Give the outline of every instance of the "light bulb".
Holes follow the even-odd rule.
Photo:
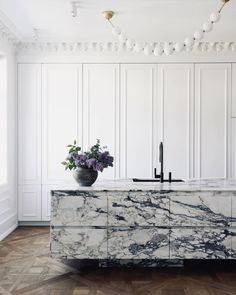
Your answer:
[[[213,23],[210,21],[206,22],[205,22],[202,27],[205,32],[210,32],[213,28]]]
[[[189,47],[193,46],[194,42],[194,39],[192,38],[186,38],[184,42],[187,47]]]
[[[152,49],[150,45],[146,45],[144,48],[144,54],[146,55],[150,55],[152,51]]]
[[[210,17],[210,21],[214,23],[218,22],[220,19],[220,15],[219,11],[215,11],[217,12],[213,12]]]
[[[167,55],[171,55],[174,51],[174,49],[172,45],[170,44],[166,44],[164,47],[164,53]]]
[[[134,47],[134,51],[140,53],[142,51],[143,47],[140,43],[136,43]]]
[[[194,34],[194,38],[197,40],[199,40],[203,39],[204,35],[204,32],[201,30],[197,30]]]
[[[184,43],[180,42],[179,42],[175,44],[174,47],[176,52],[182,52],[184,48]]]
[[[156,46],[154,50],[154,55],[157,56],[161,56],[163,54],[163,50],[160,46]]]

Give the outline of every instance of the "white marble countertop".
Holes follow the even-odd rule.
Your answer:
[[[98,180],[93,186],[89,187],[82,187],[74,183],[69,183],[59,184],[51,187],[51,191],[159,191],[163,190],[180,191],[231,191],[236,192],[236,179],[231,179],[227,180],[221,179],[203,179],[199,180],[191,180],[179,183],[166,183],[152,182],[154,183],[146,182],[134,182],[131,180],[115,180],[117,181],[109,180]]]

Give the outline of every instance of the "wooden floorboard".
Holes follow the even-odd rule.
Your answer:
[[[99,268],[92,266],[85,268],[79,263],[75,261],[71,263],[50,258],[49,243],[49,227],[20,227],[0,243],[0,294],[7,295],[29,294],[36,295],[126,295],[236,295],[236,261],[230,262],[222,261],[198,262],[190,261],[182,268],[164,268],[144,269],[140,268],[126,269],[113,268],[111,269]]]

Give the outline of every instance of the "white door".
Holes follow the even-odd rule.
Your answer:
[[[82,100],[81,96],[82,86],[82,66],[75,64],[51,64],[49,65],[43,65],[42,72],[42,174],[43,184],[49,184],[60,183],[66,181],[72,181],[72,173],[69,171],[65,171],[61,163],[67,157],[67,150],[66,146],[71,143],[76,139],[79,138],[80,145],[82,141],[82,120],[81,116],[82,110]]]
[[[155,91],[154,87],[155,83],[156,66],[147,64],[134,65],[130,64],[121,65],[121,86],[120,133],[121,160],[120,167],[120,174],[121,178],[130,178],[134,177],[143,178],[152,177],[153,171],[153,162],[154,158],[153,153],[153,143],[155,130],[155,126],[153,113],[154,111]]]
[[[193,177],[193,109],[194,87],[194,66],[191,64],[171,64],[169,65],[158,65],[158,75],[157,79],[158,99],[157,114],[158,136],[158,143],[162,141],[164,145],[164,169],[165,177],[168,177],[168,172],[172,172],[172,178],[188,179]],[[160,166],[158,156],[156,160],[158,169],[160,170]],[[157,145],[155,148],[158,149]]]
[[[195,160],[196,174],[197,178],[222,178],[230,176],[229,145],[231,132],[228,132],[230,125],[230,116],[231,110],[230,106],[231,102],[231,65],[227,64],[200,64],[196,65],[195,80],[195,139],[196,145]]]
[[[41,65],[35,64],[19,64],[18,67],[18,180],[19,184],[31,184],[35,185],[41,183]]]
[[[233,64],[232,67],[232,117],[236,118],[236,64]]]
[[[101,139],[101,146],[106,146],[112,156],[114,156],[115,160],[114,168],[105,169],[102,173],[99,173],[99,179],[111,179],[118,178],[119,176],[118,130],[119,114],[119,65],[107,64],[91,64],[89,65],[84,65],[83,70],[83,80],[84,82],[83,86],[84,126],[84,148],[87,149],[96,143],[96,139]]]
[[[24,186],[19,186],[18,189],[18,220],[21,221],[41,221],[41,185],[26,185]]]

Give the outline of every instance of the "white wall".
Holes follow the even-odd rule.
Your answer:
[[[16,67],[15,62],[15,51],[11,44],[7,40],[0,38],[0,54],[6,58],[7,66],[7,133],[7,181],[5,185],[0,186],[0,240],[9,234],[17,225],[17,203],[16,180],[17,161],[16,152],[17,145],[16,120],[16,106],[15,83],[15,71]]]

